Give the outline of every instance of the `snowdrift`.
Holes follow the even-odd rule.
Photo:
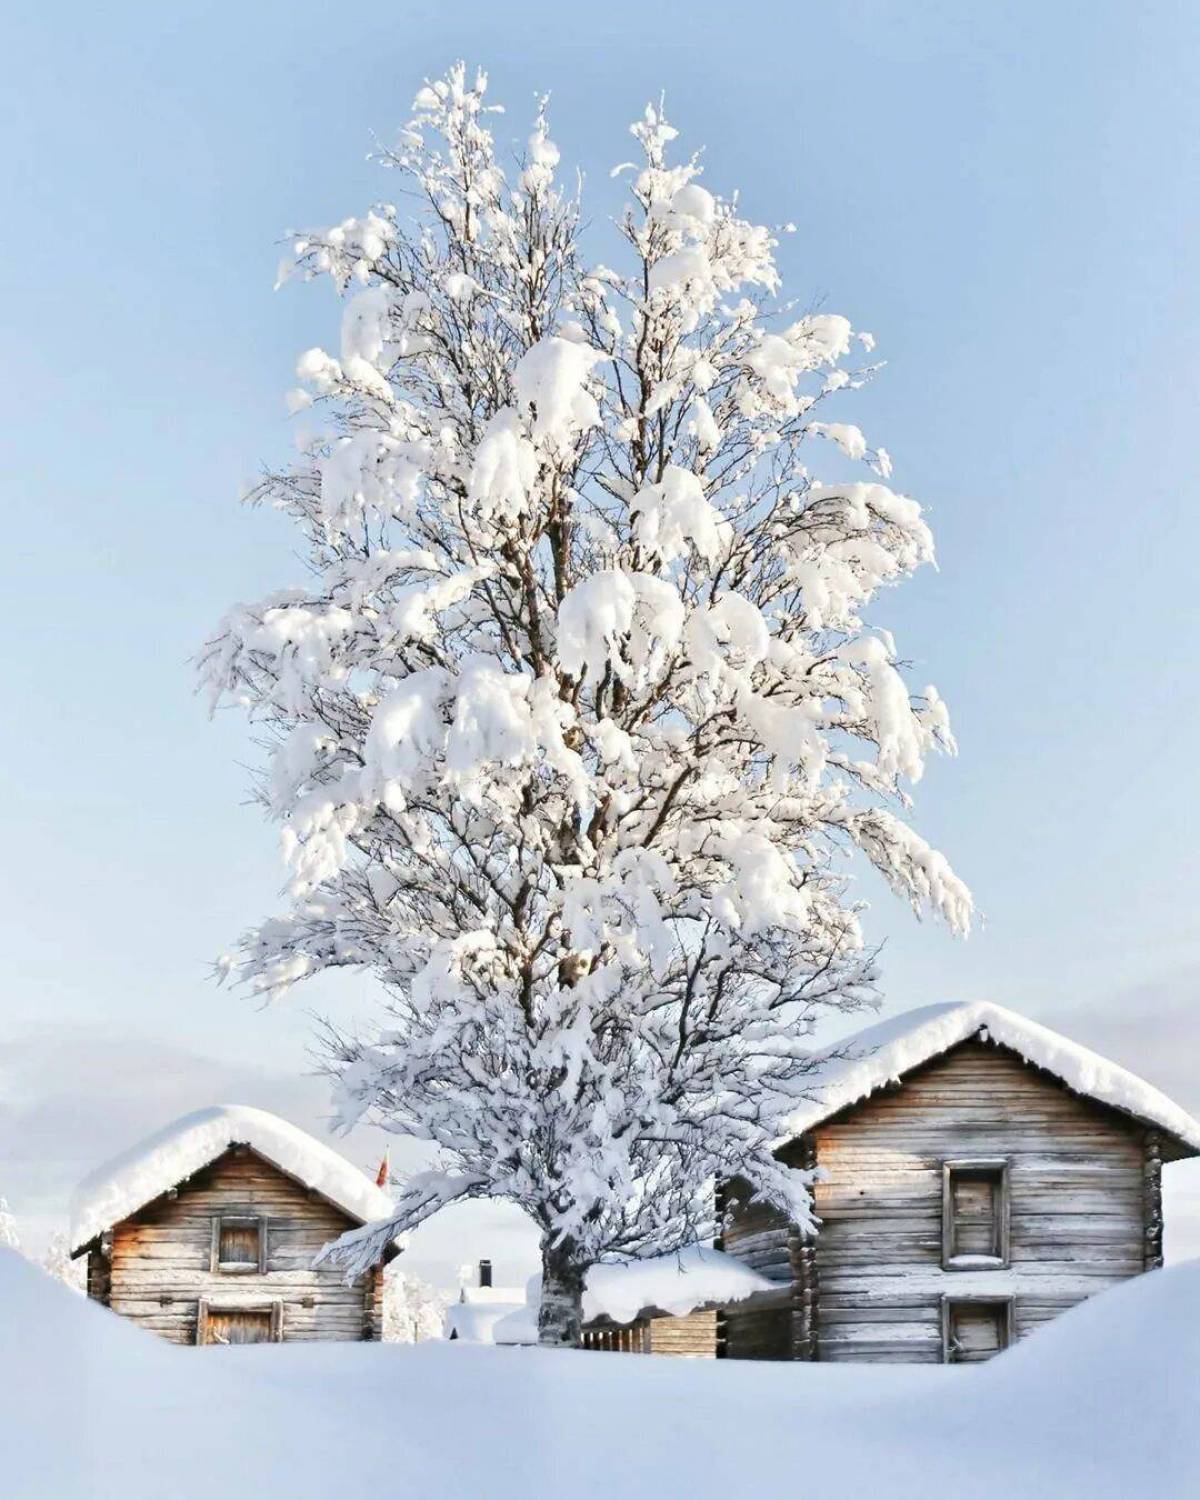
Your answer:
[[[1134,1495],[1180,1500],[1200,1494],[1200,1261],[1152,1274],[1084,1304],[998,1360],[974,1368],[810,1366],[688,1361],[453,1345],[299,1345],[196,1350],[169,1346],[76,1298],[10,1252],[0,1252],[0,1491],[7,1500],[207,1500],[236,1476],[238,1490],[268,1500],[306,1500],[356,1492],[472,1500],[677,1496],[713,1500],[737,1493],[863,1495],[910,1500],[951,1492],[975,1500],[1125,1500]]]

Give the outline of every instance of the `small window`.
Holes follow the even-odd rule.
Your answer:
[[[213,1220],[210,1268],[213,1272],[238,1273],[260,1273],[266,1271],[267,1243],[267,1220],[261,1217],[246,1215],[223,1215]]]
[[[1001,1161],[973,1161],[946,1161],[943,1170],[943,1265],[945,1269],[984,1269],[1005,1267],[1009,1260],[1009,1203],[1007,1162]]]
[[[954,1298],[944,1296],[942,1304],[942,1355],[944,1363],[964,1363],[983,1362],[1008,1347],[1012,1341],[1013,1317],[1013,1299],[1008,1297]]]

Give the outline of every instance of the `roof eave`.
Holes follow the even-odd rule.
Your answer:
[[[880,1082],[872,1088],[852,1099],[843,1101],[805,1121],[802,1127],[773,1143],[773,1150],[777,1154],[848,1111],[856,1109],[883,1092],[900,1087],[913,1073],[943,1057],[966,1042],[983,1037],[992,1045],[1001,1048],[1019,1059],[1024,1065],[1044,1074],[1072,1095],[1138,1123],[1145,1129],[1155,1131],[1171,1149],[1162,1151],[1164,1163],[1200,1157],[1200,1143],[1194,1144],[1158,1122],[1093,1095],[1076,1089],[1054,1071],[1030,1060],[1016,1048],[992,1035],[985,1021],[971,1031],[913,1063],[905,1070]]]
[[[227,1154],[235,1150],[246,1150],[309,1194],[327,1204],[348,1219],[357,1228],[368,1223],[362,1217],[286,1169],[249,1141],[229,1141],[223,1147],[193,1169],[148,1198],[142,1203],[111,1223],[105,1225],[69,1252],[69,1258],[74,1260],[100,1242],[104,1234],[129,1221],[166,1198],[201,1172],[206,1171]],[[400,1252],[400,1247],[393,1239],[381,1257],[380,1264],[389,1264]]]

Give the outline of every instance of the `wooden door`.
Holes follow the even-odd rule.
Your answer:
[[[245,1344],[271,1341],[271,1321],[269,1312],[233,1311],[210,1311],[208,1322],[208,1344]]]
[[[233,1345],[280,1341],[282,1337],[282,1304],[277,1302],[258,1307],[214,1307],[203,1301],[199,1304],[196,1343],[210,1345]]]

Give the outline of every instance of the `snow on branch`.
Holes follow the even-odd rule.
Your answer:
[[[810,1031],[824,1012],[870,1004],[875,976],[851,880],[855,850],[907,901],[965,933],[973,912],[968,888],[906,822],[911,792],[932,753],[955,751],[946,708],[932,688],[911,692],[893,638],[873,617],[881,593],[935,558],[921,505],[888,485],[893,460],[845,416],[875,343],[843,317],[782,303],[773,232],[743,216],[738,198],[702,184],[698,158],[675,155],[675,130],[656,106],[631,127],[641,155],[629,175],[616,265],[592,262],[581,241],[579,195],[564,191],[544,103],[515,166],[497,148],[485,78],[459,66],[420,89],[412,119],[381,158],[402,180],[407,200],[296,235],[290,275],[329,279],[342,304],[335,345],[303,354],[292,404],[315,426],[298,462],[255,492],[294,521],[309,566],[298,584],[230,610],[201,655],[211,701],[241,706],[268,747],[257,796],[280,831],[289,874],[287,909],[246,934],[227,971],[270,998],[331,967],[370,971],[383,983],[384,1011],[376,1034],[331,1040],[342,1111],[430,1143],[449,1175],[408,1185],[386,1234],[411,1227],[453,1196],[488,1192],[525,1207],[560,1260],[661,1253],[713,1233],[712,1179],[736,1174],[804,1221],[803,1177],[774,1165],[769,1146],[805,1079]],[[349,1238],[336,1255],[353,1269],[385,1242],[374,1229]]]

